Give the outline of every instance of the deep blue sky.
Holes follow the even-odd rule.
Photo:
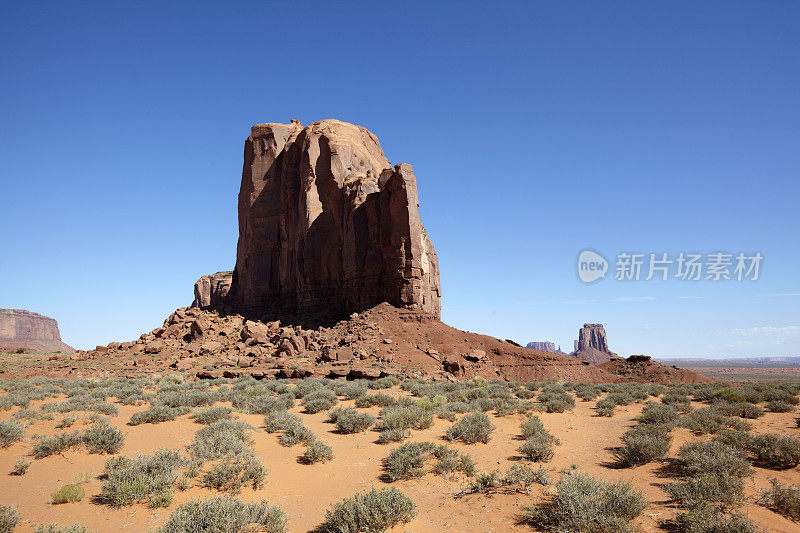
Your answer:
[[[569,348],[583,322],[604,322],[614,351],[669,356],[800,355],[800,209],[800,5],[796,2],[362,2],[195,2],[163,4],[156,2],[15,2],[0,2],[0,307],[24,308],[57,318],[65,341],[81,348],[134,337],[157,326],[175,308],[191,302],[193,282],[202,274],[233,268],[237,232],[236,197],[240,182],[243,143],[253,123],[336,118],[365,126],[379,137],[389,161],[413,163],[419,181],[422,217],[439,255],[444,296],[443,319],[456,327],[520,341],[552,340]],[[576,257],[586,247],[602,252],[613,263],[618,252],[762,252],[761,278],[756,282],[614,281],[613,275],[588,286],[577,280]]]

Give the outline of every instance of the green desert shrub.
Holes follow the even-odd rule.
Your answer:
[[[33,533],[88,533],[88,527],[77,524],[62,527],[54,523],[55,524],[41,525],[34,526]]]
[[[213,460],[228,455],[236,455],[248,450],[252,442],[249,431],[253,428],[246,423],[236,420],[222,420],[203,427],[196,433],[192,443],[189,447],[190,454],[198,459]]]
[[[617,405],[615,401],[610,399],[604,398],[597,402],[595,407],[597,416],[602,417],[613,417],[615,407]]]
[[[69,416],[64,416],[55,427],[58,429],[64,429],[72,427],[76,421],[77,420],[73,417]]]
[[[715,434],[726,428],[730,428],[740,430],[749,430],[750,428],[746,422],[736,417],[729,416],[712,406],[695,410],[682,420],[682,425],[694,433],[699,435],[706,434]]]
[[[538,416],[532,415],[523,420],[520,425],[521,436],[526,441],[517,449],[521,454],[530,460],[539,462],[548,461],[554,456],[554,452],[553,447],[560,442],[547,431]]]
[[[762,492],[759,502],[766,507],[795,521],[800,521],[800,487],[782,485],[778,479],[770,479],[771,489]]]
[[[550,500],[540,505],[526,508],[526,518],[532,525],[550,531],[561,533],[626,533],[631,531],[631,522],[648,506],[642,494],[634,490],[630,484],[622,481],[604,482],[585,475],[564,475],[556,485],[556,491]]]
[[[193,412],[190,416],[196,423],[207,425],[221,420],[232,419],[233,408],[222,406],[217,407],[209,407],[201,408]]]
[[[82,438],[78,430],[70,433],[64,433],[49,437],[43,437],[34,442],[31,451],[32,455],[37,459],[41,459],[53,455],[60,454],[71,448],[79,446],[82,442]]]
[[[778,413],[784,413],[791,412],[795,410],[795,406],[790,403],[783,400],[774,400],[766,403],[766,409],[771,412]]]
[[[368,388],[366,384],[362,382],[352,381],[346,381],[344,382],[338,382],[333,385],[333,390],[336,395],[345,397],[347,399],[354,400],[367,394]]]
[[[267,413],[264,419],[265,430],[269,433],[279,432],[292,425],[303,425],[302,420],[298,415],[281,410]],[[338,408],[331,411],[333,413],[337,411]]]
[[[154,405],[145,410],[134,413],[127,424],[135,426],[147,423],[150,424],[155,424],[163,422],[176,420],[179,415],[179,411],[177,409],[164,405]]]
[[[729,387],[727,387],[714,392],[711,396],[712,401],[715,400],[721,400],[732,403],[741,403],[746,401],[745,396],[739,391]]]
[[[416,514],[416,506],[412,500],[395,488],[389,488],[380,490],[374,489],[342,500],[334,504],[331,509],[327,511],[325,523],[320,527],[322,531],[332,533],[344,533],[377,532],[384,531],[398,524],[410,522]]]
[[[663,459],[670,447],[672,440],[669,426],[652,423],[636,426],[626,431],[622,436],[622,446],[614,450],[613,454],[620,466],[632,467]]]
[[[545,411],[549,413],[562,413],[573,409],[576,404],[575,399],[570,394],[563,392],[545,392],[540,394],[537,400],[542,403]]]
[[[82,439],[89,453],[104,454],[112,454],[116,453],[122,448],[124,441],[124,436],[120,430],[106,423],[95,423],[86,430],[82,436]]]
[[[643,408],[638,420],[640,424],[657,425],[672,427],[679,421],[680,417],[676,408],[672,405],[655,403],[656,402],[648,402]]]
[[[355,406],[361,408],[371,407],[375,406],[386,407],[393,405],[397,402],[393,397],[383,393],[376,393],[378,394],[360,396],[355,399]]]
[[[16,507],[0,504],[0,533],[10,533],[14,530],[20,519],[18,512]]]
[[[245,409],[248,413],[255,414],[266,414],[277,411],[285,411],[291,408],[294,404],[294,396],[290,393],[285,393],[276,397],[268,396],[257,396],[250,399],[246,404]]]
[[[743,495],[743,477],[752,475],[752,469],[746,456],[742,451],[716,440],[708,440],[687,443],[680,447],[677,456],[676,464],[684,479],[667,485],[665,489],[672,498],[685,507],[692,508],[714,502],[721,502],[725,504],[739,504]]]
[[[433,413],[416,405],[412,406],[392,405],[381,410],[379,415],[380,417],[380,428],[384,430],[403,429],[401,430],[414,429],[427,429],[433,424]]]
[[[28,470],[32,463],[32,461],[24,458],[19,458],[15,463],[10,473],[11,475],[20,476],[26,474]]]
[[[77,483],[67,484],[58,489],[51,494],[51,500],[53,504],[74,503],[82,500],[85,494],[85,491],[82,485]]]
[[[407,430],[399,429],[390,429],[381,431],[376,442],[380,444],[385,444],[393,442],[400,442],[411,435]]]
[[[18,422],[12,421],[0,422],[0,447],[5,448],[18,441],[22,440],[24,433],[23,427]]]
[[[302,457],[303,462],[307,464],[313,464],[333,460],[334,456],[332,447],[327,444],[317,440],[315,440],[306,444],[305,451]]]
[[[685,413],[691,410],[691,399],[683,393],[672,392],[661,395],[661,402],[668,405],[673,405],[681,412]]]
[[[440,475],[460,471],[467,475],[474,473],[474,464],[469,456],[459,453],[452,449],[442,445],[438,445],[428,442],[412,442],[401,445],[390,452],[389,456],[384,461],[384,467],[387,479],[392,482],[401,479],[408,479],[426,474],[425,466],[428,461],[435,459],[436,463],[431,470]]]
[[[767,434],[753,436],[750,445],[750,450],[754,457],[755,462],[760,466],[773,469],[785,469],[794,467],[800,464],[800,441],[790,436],[785,435]]]
[[[752,436],[747,432],[729,429],[725,429],[720,431],[713,439],[717,441],[737,449],[746,454],[749,452],[752,441]]]
[[[245,485],[250,485],[254,490],[260,488],[263,484],[266,474],[264,467],[253,453],[249,452],[227,456],[214,464],[205,474],[203,478],[203,484],[207,487],[237,495]]]
[[[451,441],[459,440],[467,444],[472,444],[480,442],[485,444],[489,441],[491,433],[495,428],[485,413],[479,413],[467,414],[447,429],[446,434],[446,438]]]
[[[683,513],[678,514],[673,522],[676,530],[682,533],[756,533],[758,529],[752,523],[739,513],[733,512],[727,513],[715,507],[707,505],[698,505]]]
[[[166,523],[159,529],[159,533],[197,533],[201,532],[216,533],[244,533],[254,531],[259,531],[269,533],[285,533],[288,519],[283,511],[278,506],[272,506],[267,502],[263,500],[257,503],[247,503],[229,496],[223,496],[204,500],[193,500],[179,506],[170,516]]]
[[[335,424],[338,432],[345,434],[352,434],[366,431],[370,427],[375,423],[376,418],[366,413],[359,412],[351,408],[347,408],[340,413],[336,418]]]
[[[334,392],[327,388],[323,388],[314,391],[304,396],[301,403],[305,409],[306,412],[312,414],[321,412],[329,409],[338,403],[338,397]]]
[[[119,456],[110,458],[106,462],[102,477],[103,481],[101,491],[98,497],[100,501],[116,507],[120,507],[138,502],[152,500],[155,496],[171,492],[177,478],[179,469],[184,463],[177,450],[160,449],[151,456],[139,456],[135,459]]]
[[[376,380],[368,382],[368,388],[374,390],[383,389],[387,389],[400,384],[401,380],[394,376],[386,376]]]

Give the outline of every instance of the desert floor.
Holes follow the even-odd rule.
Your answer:
[[[108,456],[87,454],[82,448],[34,461],[25,476],[7,475],[18,458],[29,455],[33,434],[53,434],[63,430],[54,428],[62,416],[56,413],[54,420],[29,421],[24,439],[0,451],[0,503],[17,506],[21,519],[16,531],[25,532],[40,524],[83,524],[93,531],[148,531],[159,527],[176,507],[187,500],[215,495],[213,490],[195,486],[177,494],[169,508],[155,510],[141,504],[116,509],[92,500],[101,490],[100,476]],[[330,504],[358,492],[390,485],[381,481],[382,461],[397,444],[377,444],[377,431],[346,435],[336,433],[325,412],[307,415],[298,404],[291,411],[298,414],[319,439],[332,446],[336,457],[331,462],[306,465],[299,461],[303,446],[286,447],[279,445],[277,436],[263,430],[263,415],[236,414],[237,418],[253,425],[254,450],[269,472],[262,489],[245,488],[238,496],[248,501],[265,499],[280,506],[289,516],[288,530],[298,532],[315,530],[323,521]],[[563,413],[538,413],[547,430],[561,441],[552,460],[544,464],[554,481],[570,468],[607,480],[626,479],[645,495],[650,505],[635,522],[638,531],[663,531],[659,523],[679,512],[661,486],[671,480],[664,463],[653,463],[635,468],[615,469],[611,449],[619,444],[622,433],[633,425],[645,402],[617,407],[612,418],[595,416],[595,401],[578,401],[574,410]],[[535,531],[521,520],[522,508],[545,498],[551,488],[535,485],[530,494],[472,494],[456,499],[453,495],[468,485],[465,477],[450,479],[430,473],[420,478],[390,483],[414,500],[419,510],[413,522],[395,527],[392,531]],[[489,413],[496,428],[489,443],[468,445],[444,441],[444,433],[451,423],[438,417],[428,430],[413,430],[411,440],[444,443],[472,456],[479,471],[505,470],[519,459],[519,427],[523,416],[518,414],[501,417]],[[160,448],[185,449],[201,426],[185,416],[158,424],[126,425],[132,414],[146,407],[118,405],[120,413],[109,420],[126,435],[121,455],[149,454]],[[800,484],[799,468],[778,471],[756,468],[754,477],[746,480],[748,501],[742,509],[745,515],[764,530],[775,532],[798,532],[799,525],[755,503],[760,490],[767,488],[769,478],[777,478],[784,483]],[[768,413],[754,421],[752,433],[779,433],[800,437],[795,413]],[[49,497],[54,490],[83,473],[91,473],[91,479],[86,485],[86,496],[81,502],[52,505]],[[681,444],[696,438],[687,429],[675,429],[670,457]],[[89,413],[72,413],[79,420],[72,429],[87,428]],[[0,412],[0,420],[10,420],[18,408]],[[358,409],[378,416],[379,407]],[[388,392],[397,396],[408,394],[396,387]],[[42,402],[33,400],[29,408],[36,409]],[[352,406],[354,402],[343,400],[339,405]]]

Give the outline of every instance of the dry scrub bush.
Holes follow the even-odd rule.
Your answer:
[[[715,507],[700,505],[680,514],[668,525],[683,533],[757,533],[757,529],[752,523],[739,513],[735,512],[727,513]]]
[[[172,489],[176,481],[179,469],[184,463],[177,450],[160,449],[151,456],[139,456],[135,459],[124,457],[114,457],[107,460],[102,477],[103,481],[101,491],[98,497],[99,501],[109,504],[115,507],[120,507],[142,501],[148,501],[152,504],[154,497],[162,500],[169,495],[171,500]]]
[[[143,411],[137,412],[132,415],[127,425],[135,426],[147,423],[150,424],[157,424],[163,422],[176,420],[179,415],[179,410],[165,405],[154,405]]]
[[[773,469],[785,469],[792,468],[800,464],[800,441],[792,437],[785,435],[767,434],[757,435],[752,437],[750,445],[750,451],[754,457],[754,461],[760,466]]]
[[[19,458],[15,463],[9,475],[21,476],[25,474],[28,470],[32,463],[32,461],[23,458]]]
[[[258,503],[246,503],[238,499],[228,496],[201,500],[193,500],[179,506],[170,516],[166,523],[159,529],[159,533],[243,533],[253,531],[260,531],[268,533],[285,533],[287,520],[285,513],[278,507],[269,505],[264,499]]]
[[[313,464],[333,460],[334,456],[332,447],[320,441],[315,440],[306,444],[305,452],[302,457],[303,462],[307,464]]]
[[[88,533],[88,527],[77,524],[62,527],[57,524],[49,524],[47,525],[40,525],[34,526],[33,533]]]
[[[15,528],[18,523],[20,518],[16,507],[0,504],[0,533],[11,533]]]
[[[202,428],[196,433],[189,450],[192,456],[199,459],[210,460],[218,459],[227,455],[236,455],[247,451],[252,442],[248,432],[253,428],[246,423],[236,420],[220,420]]]
[[[795,486],[787,486],[782,484],[776,479],[770,479],[771,489],[762,492],[759,502],[766,507],[795,521],[800,521],[800,488]]]
[[[398,524],[410,522],[416,514],[416,506],[412,500],[395,488],[378,490],[374,489],[337,502],[326,514],[326,519],[320,529],[325,532],[334,533],[345,533],[378,532],[384,531]]]
[[[338,397],[334,392],[326,388],[322,388],[309,393],[303,397],[301,404],[305,407],[305,411],[310,414],[318,413],[329,409],[338,403]]]
[[[621,467],[632,467],[663,459],[670,447],[672,440],[669,426],[654,424],[641,424],[626,431],[622,436],[622,446],[614,450],[613,454]]]
[[[0,447],[5,448],[18,441],[22,440],[24,434],[23,427],[18,422],[10,421],[0,422]]]
[[[214,464],[205,474],[203,478],[204,486],[237,495],[245,485],[250,484],[254,490],[262,486],[267,473],[256,456],[249,450],[240,454],[226,456]]]
[[[494,430],[494,427],[486,414],[481,412],[465,415],[448,429],[446,433],[446,438],[451,441],[459,440],[467,444],[472,444],[480,442],[485,444],[489,441],[491,432]]]
[[[346,408],[336,416],[335,424],[338,432],[344,434],[351,434],[364,432],[375,423],[376,419],[367,413],[362,413],[350,408]]]
[[[383,461],[387,479],[392,482],[401,479],[408,479],[421,476],[426,473],[424,469],[427,461],[433,459],[438,460],[432,470],[441,475],[459,471],[469,476],[474,474],[474,464],[471,458],[465,454],[460,454],[454,450],[443,445],[438,445],[428,442],[412,442],[401,445],[390,452],[389,456]]]
[[[189,416],[197,423],[207,425],[223,420],[231,419],[232,417],[233,409],[228,407],[220,406],[218,407],[207,407],[196,410]]]
[[[104,454],[112,454],[116,453],[123,447],[124,437],[120,430],[106,423],[99,422],[94,424],[85,431],[82,437],[83,442],[89,453]]]
[[[561,533],[626,533],[632,530],[630,523],[648,506],[644,497],[627,482],[604,482],[585,475],[564,475],[556,485],[556,492],[549,501],[543,504],[526,508],[526,519],[533,525],[549,531]]]
[[[546,430],[538,416],[533,415],[529,417],[520,424],[522,438],[526,441],[517,449],[521,454],[532,461],[549,461],[554,455],[553,447],[561,443]]]

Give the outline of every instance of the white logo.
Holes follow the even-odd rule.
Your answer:
[[[581,281],[585,283],[590,283],[605,277],[608,267],[608,263],[605,258],[597,253],[590,250],[585,250],[580,253],[578,260],[578,275]]]

